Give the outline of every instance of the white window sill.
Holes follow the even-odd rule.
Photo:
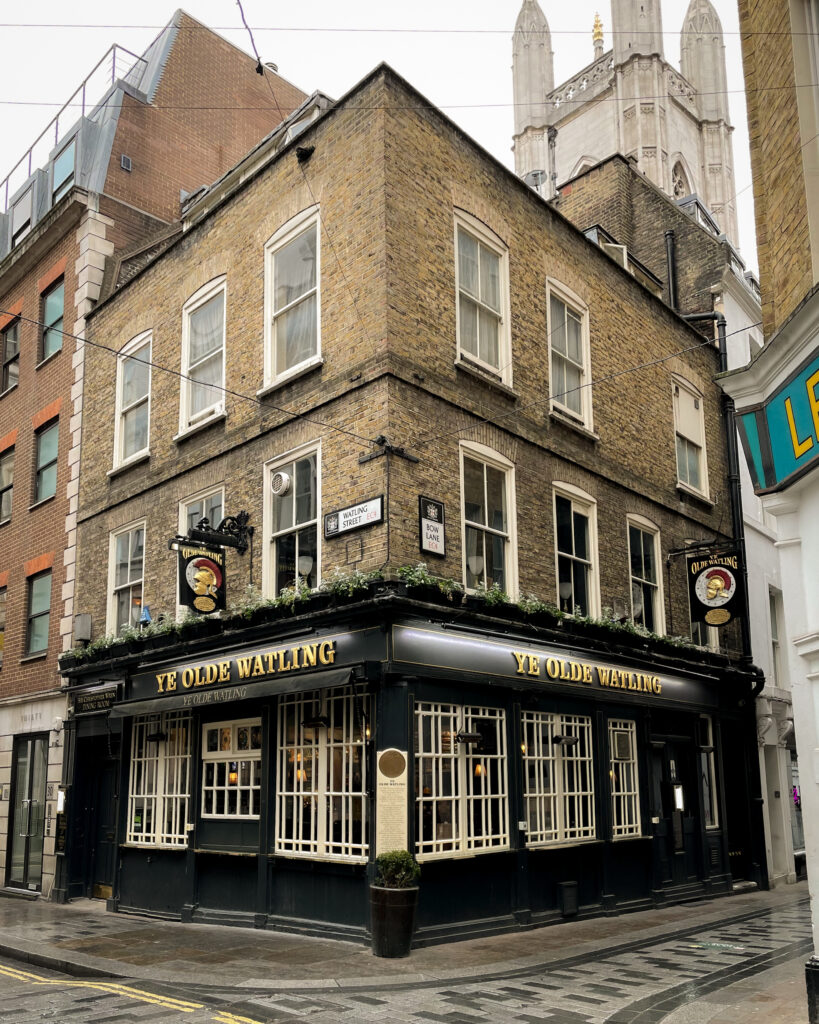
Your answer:
[[[691,497],[710,508],[714,508],[714,502],[704,493],[693,488],[682,482],[678,481],[676,488],[682,497]]]
[[[300,378],[310,373],[324,364],[324,359],[320,356],[315,356],[309,360],[278,376],[274,380],[257,390],[256,395],[259,398],[263,398],[275,392],[279,389]]]
[[[594,441],[600,441],[599,435],[590,429],[580,420],[574,419],[571,415],[564,412],[560,409],[554,407],[550,409],[549,415],[550,419],[574,431],[582,436]]]
[[[147,449],[132,456],[108,470],[106,475],[110,478],[114,477],[150,459],[150,450]]]
[[[16,382],[0,394],[0,399],[6,396],[12,392],[19,386]]]
[[[175,844],[164,844],[157,841],[152,841],[143,843],[139,843],[131,841],[127,841],[119,845],[121,848],[126,849],[150,851],[155,850],[185,852],[188,848],[187,843]]]
[[[497,371],[487,368],[482,365],[471,360],[463,355],[459,355],[454,364],[456,370],[463,372],[489,386],[494,388],[507,397],[516,400],[520,397],[509,383],[505,382]]]
[[[51,354],[43,359],[35,365],[35,372],[45,366],[52,361],[58,356],[62,353],[62,346]]]
[[[23,664],[44,659],[48,656],[48,649],[42,651],[23,656],[19,659],[19,663]]]
[[[454,860],[472,859],[472,858],[488,854],[509,852],[511,848],[508,843],[504,845],[465,851],[457,850],[444,851],[439,853],[433,853],[417,854],[415,859],[420,863],[443,860],[447,859]]]
[[[218,409],[207,416],[181,429],[172,439],[176,443],[183,441],[212,425],[218,422],[225,420],[227,415],[225,409]]]
[[[296,853],[292,851],[281,851],[275,850],[267,856],[270,858],[280,858],[292,860],[309,861],[318,861],[326,863],[333,863],[357,865],[367,864],[369,859],[365,856],[361,857],[349,857],[331,856],[314,853]]]
[[[641,840],[649,840],[653,838],[652,836],[640,834],[632,834],[634,835],[612,836],[611,841],[617,843]]]
[[[562,849],[579,846],[603,845],[604,840],[596,838],[585,838],[579,839],[543,842],[526,842],[526,849],[548,850],[555,849]]]
[[[35,510],[55,499],[56,495],[56,491],[55,494],[50,495],[39,500],[29,506],[28,511],[30,512]]]

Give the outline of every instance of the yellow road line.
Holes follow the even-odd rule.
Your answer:
[[[116,983],[85,981],[75,981],[60,979],[48,979],[33,973],[0,965],[0,973],[17,980],[37,985],[88,988],[163,1007],[188,1012],[203,1008],[204,1004],[158,995]]]
[[[235,1015],[225,1011],[220,1011],[214,1019],[221,1022],[224,1024],[260,1024],[262,1023],[250,1018]]]

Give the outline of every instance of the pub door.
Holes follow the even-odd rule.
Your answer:
[[[692,741],[677,737],[663,739],[655,739],[652,744],[651,787],[651,811],[653,827],[656,870],[660,887],[679,887],[695,882],[700,878],[698,850],[699,844],[699,799]]]
[[[48,757],[48,734],[15,737],[13,748],[12,771],[12,815],[6,885],[38,892],[42,885],[43,853],[47,765]]]
[[[112,899],[115,879],[117,852],[117,825],[119,768],[117,759],[110,750],[108,738],[96,736],[79,740],[73,799],[75,803],[72,824],[74,831],[72,838],[75,866],[74,875],[83,895],[91,898]]]

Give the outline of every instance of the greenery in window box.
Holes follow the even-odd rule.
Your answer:
[[[362,596],[369,588],[369,584],[383,579],[383,574],[379,569],[366,572],[356,569],[351,572],[346,572],[337,566],[327,577],[323,578],[319,588],[320,592],[343,598]]]
[[[495,582],[488,588],[482,583],[469,595],[474,601],[491,608],[499,609],[505,606],[516,607],[511,602],[508,594]]]
[[[392,850],[378,856],[375,863],[376,869],[375,885],[383,888],[400,889],[413,888],[418,885],[420,877],[420,867],[407,850]]]
[[[278,596],[274,600],[272,604],[280,613],[287,614],[293,614],[297,604],[305,602],[310,598],[312,591],[306,581],[299,576],[294,586],[282,588]]]
[[[542,601],[536,595],[528,594],[518,600],[517,607],[527,618],[541,625],[557,625],[564,615],[557,607]]]
[[[420,562],[413,566],[409,565],[400,567],[395,571],[400,580],[406,584],[408,588],[428,591],[432,594],[439,594],[457,605],[463,599],[463,585],[452,578],[437,576],[429,572],[427,563]]]

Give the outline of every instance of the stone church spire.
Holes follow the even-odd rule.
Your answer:
[[[635,54],[649,55],[655,54],[663,58],[663,42],[660,0],[612,0],[612,25],[614,60],[615,64],[622,64]]]
[[[683,24],[681,35],[681,72],[697,90],[700,116],[703,120],[729,122],[725,53],[721,24],[716,12],[709,0],[691,0]]]
[[[517,20],[513,37],[513,88],[515,108],[515,134],[520,135],[527,127],[545,125],[547,118],[545,97],[554,87],[553,56],[549,26],[537,0],[524,0]]]

